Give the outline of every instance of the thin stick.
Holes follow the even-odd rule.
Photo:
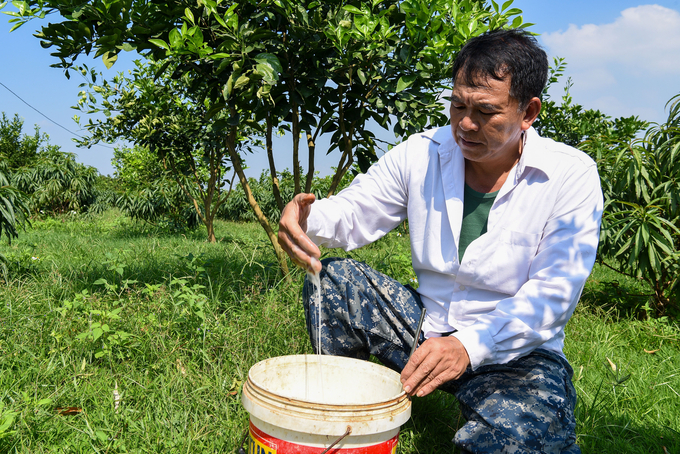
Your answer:
[[[348,426],[346,431],[344,435],[341,436],[327,448],[319,454],[325,454],[341,441],[343,439],[349,435],[351,434],[351,426]]]
[[[409,356],[409,360],[414,353],[418,345],[418,341],[420,336],[420,334],[426,313],[426,309],[424,308],[423,307],[420,318],[414,338],[414,342]]]

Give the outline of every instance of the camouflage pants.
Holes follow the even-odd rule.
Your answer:
[[[454,442],[463,452],[486,453],[581,453],[575,442],[575,422],[574,411],[576,396],[571,380],[572,370],[567,361],[558,354],[542,349],[538,349],[528,355],[505,364],[483,366],[474,371],[470,368],[458,379],[447,383],[440,389],[454,394],[459,401],[462,412],[467,422],[455,435]],[[316,290],[306,279],[303,294],[308,331],[315,350],[319,339],[319,313],[321,318],[321,351],[326,354],[366,359],[373,355],[390,368],[401,371],[407,362],[422,309],[422,304],[417,292],[359,262],[349,259],[333,259],[322,260],[321,283],[321,303],[317,301]],[[419,343],[425,341],[419,332]]]

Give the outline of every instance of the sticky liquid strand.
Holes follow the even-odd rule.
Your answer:
[[[322,301],[321,296],[320,275],[308,270],[307,275],[309,280],[315,289],[313,301],[317,308],[317,346],[316,350],[318,357],[318,365],[319,371],[318,380],[318,389],[320,392],[322,402],[324,401],[323,370],[322,361],[321,338],[321,328],[322,324],[321,313],[321,303]],[[316,259],[312,258],[312,266]],[[307,385],[311,382],[307,381]]]

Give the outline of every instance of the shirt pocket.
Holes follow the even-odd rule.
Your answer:
[[[485,289],[510,295],[514,295],[528,279],[529,271],[539,245],[541,237],[540,233],[534,233],[515,231],[502,228],[498,235],[490,234],[486,244],[481,244],[474,268],[474,280],[478,286]]]

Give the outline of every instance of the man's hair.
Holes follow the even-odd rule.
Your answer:
[[[463,47],[456,56],[452,73],[454,85],[457,77],[461,77],[460,82],[470,86],[479,86],[489,77],[498,80],[503,80],[510,75],[510,96],[518,100],[520,110],[524,109],[533,97],[540,98],[547,82],[549,68],[547,55],[533,36],[523,29],[513,29],[509,30],[497,29],[470,39]]]

